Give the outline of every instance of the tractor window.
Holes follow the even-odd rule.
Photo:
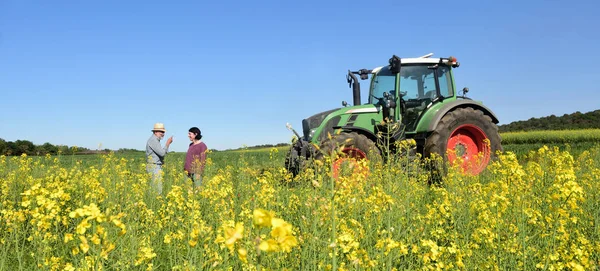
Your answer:
[[[431,101],[437,97],[437,90],[435,82],[435,70],[431,69],[424,65],[418,65],[414,66],[403,66],[401,70],[400,88],[402,93],[404,94],[403,99],[408,100],[422,100]],[[450,68],[445,66],[440,66],[437,70],[439,85],[440,89],[439,92],[442,97],[449,97],[453,96],[453,91],[452,82],[450,79]]]
[[[449,80],[450,76],[450,68],[446,66],[440,66],[438,70],[439,79],[440,91],[441,96],[446,97],[452,97],[453,95],[453,87],[452,82],[453,81]]]
[[[388,67],[383,67],[377,74],[373,79],[371,85],[371,89],[368,101],[372,104],[378,103],[377,98],[382,98],[384,92],[388,92],[388,94],[394,94],[395,86],[395,75],[391,73]]]
[[[402,98],[405,100],[418,100],[427,99],[431,100],[436,97],[436,88],[434,74],[434,70],[428,68],[428,66],[421,65],[417,66],[403,66],[401,69],[400,90],[403,95]]]

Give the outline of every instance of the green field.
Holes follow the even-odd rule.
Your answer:
[[[501,136],[504,144],[542,144],[569,143],[569,144],[585,142],[600,142],[600,129],[586,129],[582,130],[556,130],[542,131],[520,132],[512,132],[502,133]]]
[[[531,150],[535,150],[544,146],[557,147],[561,150],[569,151],[573,155],[577,156],[584,151],[600,145],[600,129],[586,129],[582,130],[557,130],[543,131],[521,132],[513,132],[501,133],[502,143],[504,150],[516,153],[519,158],[523,158]]]
[[[170,153],[166,160],[163,195],[157,195],[151,187],[141,153],[118,155],[80,155],[33,157],[0,157],[0,270],[330,270],[475,270],[598,270],[600,258],[600,147],[595,140],[540,143],[516,139],[511,135],[504,153],[481,176],[469,177],[452,168],[441,185],[427,185],[429,172],[414,161],[398,156],[389,164],[371,166],[370,176],[355,174],[333,180],[328,162],[315,166],[293,179],[284,171],[285,148],[216,152],[210,153],[203,187],[195,190],[183,172],[184,153]]]

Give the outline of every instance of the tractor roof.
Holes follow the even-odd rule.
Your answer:
[[[457,62],[456,58],[452,57],[446,58],[430,58],[433,54],[434,53],[430,53],[428,54],[420,57],[412,58],[401,58],[401,63],[402,65],[409,64],[435,64],[440,63],[440,59],[443,63],[450,63],[456,66]],[[376,68],[372,70],[372,74],[376,74],[377,73],[385,66],[381,66]]]

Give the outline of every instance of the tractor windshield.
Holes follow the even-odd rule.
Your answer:
[[[378,98],[382,98],[384,92],[388,92],[390,94],[394,95],[395,87],[396,76],[390,71],[388,67],[383,67],[373,78],[371,84],[370,94],[368,99],[369,103],[374,104],[378,103]]]

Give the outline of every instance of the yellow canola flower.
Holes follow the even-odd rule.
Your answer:
[[[69,241],[73,240],[73,234],[69,233],[67,233],[66,235],[65,233],[64,239],[64,243],[68,243]]]
[[[271,225],[272,229],[270,234],[272,238],[266,240],[262,240],[259,245],[259,249],[263,251],[270,252],[275,252],[279,251],[290,252],[292,247],[297,246],[298,242],[296,238],[292,234],[292,225],[288,223],[282,219],[278,218],[271,218]]]
[[[261,209],[257,209],[253,211],[253,217],[254,225],[258,226],[265,227],[271,226],[271,222],[274,216],[274,212],[272,211],[268,211]]]
[[[83,219],[80,224],[76,227],[76,232],[81,235],[85,234],[86,230],[91,227],[91,226],[88,221],[88,219]]]
[[[218,236],[216,240],[214,241],[217,243],[224,243],[227,248],[231,251],[233,251],[235,243],[239,240],[243,238],[244,231],[244,227],[242,223],[238,222],[233,229],[226,226],[223,226],[223,230],[224,236]]]
[[[293,236],[289,235],[283,238],[279,239],[278,240],[278,241],[282,251],[286,252],[290,252],[292,248],[298,245],[297,239]]]
[[[105,234],[105,230],[102,226],[98,225],[96,228],[96,232],[100,235],[104,235]]]
[[[235,227],[236,228],[230,229],[229,228],[226,232],[226,236],[227,240],[225,242],[226,245],[232,249],[233,244],[238,240],[243,238],[244,229],[243,224],[238,222]]]
[[[93,234],[93,236],[89,239],[91,240],[93,244],[98,245],[101,243],[101,240],[97,234]]]
[[[200,233],[200,229],[196,227],[190,233],[190,238],[191,238],[188,242],[188,243],[191,247],[195,247],[197,245],[198,241],[198,236]]]
[[[245,248],[242,248],[238,249],[238,255],[241,261],[245,263],[247,263],[247,250]]]
[[[166,244],[170,244],[172,242],[172,238],[170,234],[166,234],[163,239],[163,242]]]
[[[87,252],[89,249],[90,248],[86,238],[83,236],[79,236],[79,238],[81,242],[80,246],[78,246],[82,249],[80,250],[84,253],[88,253]]]
[[[156,253],[154,253],[153,249],[150,247],[146,247],[141,249],[143,253],[143,257],[147,259],[151,259],[155,257],[156,257]]]
[[[260,250],[268,252],[275,252],[279,250],[279,246],[276,241],[272,239],[267,239],[269,240],[264,240],[260,242],[259,248]]]
[[[118,219],[113,219],[112,221],[114,225],[120,228],[122,230],[119,233],[119,235],[124,235],[127,231],[125,225]]]
[[[272,219],[272,226],[273,228],[271,232],[271,236],[274,238],[283,238],[292,233],[292,227],[290,224],[279,218],[276,218]]]
[[[135,264],[135,266],[141,265],[144,261],[148,260],[148,261],[156,257],[157,255],[153,250],[151,247],[142,247],[138,253],[137,258],[134,264]],[[151,264],[150,262],[149,265]]]
[[[108,253],[115,249],[115,244],[113,243],[108,243],[104,245],[102,249],[101,254],[100,254],[102,258],[107,259],[108,259]]]

